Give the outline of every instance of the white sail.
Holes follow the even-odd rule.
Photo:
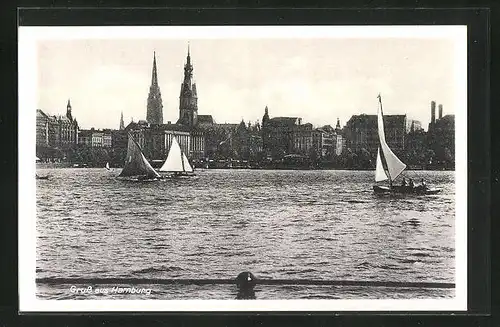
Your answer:
[[[188,172],[193,172],[193,169],[188,160],[188,159],[184,153],[182,153],[182,157],[184,168],[185,171]]]
[[[377,154],[376,167],[376,171],[375,178],[376,182],[383,181],[388,179],[387,173],[383,167],[380,154],[380,148],[378,148]]]
[[[392,181],[399,176],[407,166],[402,162],[397,157],[392,151],[387,144],[385,139],[385,135],[383,119],[383,112],[381,100],[380,95],[379,96],[378,121],[378,131],[380,143],[387,167],[388,176]]]
[[[109,162],[107,162],[105,168],[109,170],[110,169]]]
[[[175,137],[173,137],[172,142],[167,158],[164,163],[160,169],[161,172],[181,172],[185,171],[183,166],[182,153],[181,149]]]

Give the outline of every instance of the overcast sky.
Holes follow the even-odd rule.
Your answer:
[[[199,114],[211,114],[218,123],[261,120],[267,104],[270,116],[297,116],[317,126],[328,124],[335,125],[338,116],[342,125],[354,114],[377,114],[377,94],[381,92],[385,114],[407,114],[409,118],[420,120],[426,129],[430,118],[430,100],[443,104],[444,114],[453,114],[456,106],[457,76],[455,69],[456,45],[452,39],[399,38],[371,39],[301,39],[190,39],[190,45],[194,79],[197,85]],[[47,40],[38,42],[38,108],[50,114],[64,114],[68,98],[81,128],[118,128],[121,111],[126,124],[132,120],[145,119],[147,100],[151,78],[153,51],[156,51],[159,84],[162,93],[164,122],[178,120],[180,86],[186,57],[188,40],[151,39],[107,40],[88,39],[84,40]]]

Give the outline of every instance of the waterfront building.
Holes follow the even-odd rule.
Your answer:
[[[36,145],[39,146],[43,146],[48,147],[49,145],[49,122],[50,118],[43,111],[37,108],[36,113]]]
[[[346,139],[346,145],[353,153],[369,153],[371,157],[375,158],[379,145],[379,141],[376,115],[370,115],[362,114],[352,116],[346,124],[343,131]],[[384,125],[386,140],[389,146],[397,155],[402,153],[405,147],[406,129],[406,115],[384,115]]]
[[[103,129],[102,142],[102,146],[106,148],[110,148],[112,145],[112,137],[111,130],[107,129],[105,129],[104,131]]]
[[[273,158],[280,158],[288,154],[296,154],[309,155],[314,148],[313,143],[313,126],[309,123],[302,124],[302,118],[296,117],[269,117],[269,110],[266,105],[264,115],[262,120],[261,135],[262,135],[263,149],[267,155]]]
[[[103,147],[103,133],[100,131],[92,130],[91,139],[91,146],[92,148]]]
[[[50,116],[45,113],[40,109],[37,109],[36,122],[36,136],[37,138],[36,143],[38,146],[55,148],[65,148],[75,146],[78,142],[78,137],[79,129],[77,120],[73,118],[70,100],[68,100],[66,109],[66,115]]]
[[[80,130],[79,135],[78,144],[81,145],[91,147],[92,145],[92,135],[93,131],[91,130]]]
[[[455,149],[455,115],[447,115],[443,116],[443,107],[441,103],[438,107],[439,109],[439,115],[437,120],[435,116],[435,102],[431,101],[431,122],[429,125],[427,136],[427,141],[429,148],[433,153],[433,159],[431,159],[431,163],[442,163],[448,165],[454,165]]]
[[[346,140],[343,136],[343,135],[337,132],[336,131],[336,136],[335,151],[335,155],[339,156],[342,155],[346,146]]]
[[[314,139],[313,143],[317,152],[321,157],[330,156],[335,154],[335,149],[337,140],[337,135],[336,131],[333,127],[329,125],[324,126],[316,129],[314,135]]]
[[[313,135],[314,133],[312,124],[309,123],[301,124],[301,120],[299,117],[299,124],[292,127],[292,132],[294,145],[292,149],[291,148],[291,153],[301,154],[304,155],[308,155],[313,149]]]
[[[117,130],[112,130],[111,133],[111,138],[112,148],[115,149],[125,149],[127,148],[128,138],[128,133],[125,129],[125,126],[123,129]]]
[[[407,119],[406,128],[406,133],[410,133],[412,131],[423,130],[422,125],[422,124],[420,121],[411,119]]]
[[[77,121],[73,118],[72,113],[72,109],[69,98],[68,100],[67,107],[67,111],[65,116],[58,116],[59,134],[60,136],[59,141],[60,146],[72,146],[77,144],[79,127]]]
[[[146,121],[151,124],[163,124],[163,107],[160,89],[158,83],[156,60],[155,52],[154,51],[153,62],[152,75],[151,84],[148,96],[147,103],[147,110]]]

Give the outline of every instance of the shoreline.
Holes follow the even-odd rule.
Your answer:
[[[286,170],[315,171],[332,171],[330,170],[339,171],[375,171],[375,169],[366,169],[344,168],[307,168],[295,167],[273,168],[262,167],[246,168],[201,168],[197,167],[195,170],[203,171],[208,170],[260,170],[273,171]],[[74,167],[69,163],[37,163],[36,166],[37,169],[101,169],[105,169],[105,167]],[[404,171],[455,171],[455,169],[449,169],[443,168],[437,169],[407,169]],[[109,167],[112,169],[121,169],[124,167]]]

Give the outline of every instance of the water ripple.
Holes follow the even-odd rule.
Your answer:
[[[164,276],[184,278],[234,278],[240,271],[249,270],[261,278],[286,278],[382,280],[395,281],[454,281],[454,172],[418,172],[444,189],[442,194],[431,197],[377,197],[372,192],[373,172],[335,171],[203,170],[196,180],[163,181],[155,183],[128,183],[118,180],[104,169],[45,169],[40,175],[51,174],[51,179],[37,182],[37,277],[152,277]],[[417,290],[373,290],[350,288],[300,287],[292,288],[274,286],[259,291],[258,298],[385,298],[444,297],[442,292]],[[222,286],[216,289],[185,287],[179,290],[172,286],[154,293],[161,298],[225,298],[233,294]],[[40,286],[37,290],[39,298],[67,299],[69,295],[57,287]]]

